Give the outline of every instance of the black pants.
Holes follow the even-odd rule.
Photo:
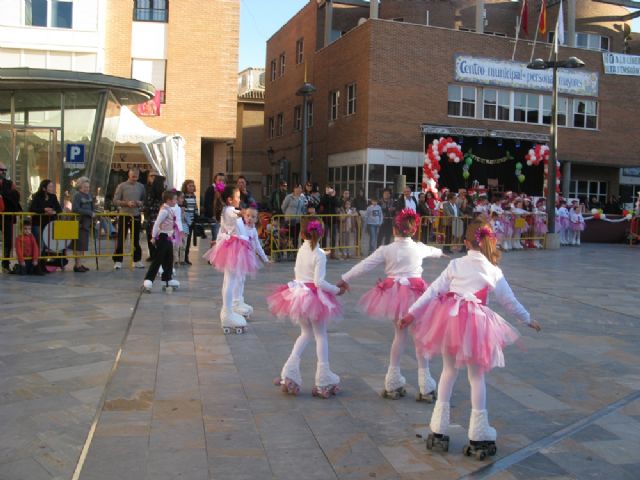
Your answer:
[[[153,259],[156,252],[156,246],[151,242],[152,236],[152,231],[153,223],[148,223],[145,229],[146,233],[147,242],[149,255],[150,258]]]
[[[168,281],[172,279],[173,263],[173,244],[166,233],[161,233],[155,243],[156,249],[150,266],[145,276],[145,280],[154,281],[161,265],[163,269],[161,280],[164,282]]]
[[[122,217],[118,217],[118,223],[117,242],[116,249],[112,258],[114,262],[122,262],[123,257],[122,255],[127,232],[131,232],[132,243],[134,248],[133,257],[134,262],[140,261],[142,257],[139,237],[141,226],[141,222],[140,217],[133,217],[133,222],[130,217],[124,216]]]
[[[32,260],[25,260],[25,265],[23,266],[19,264],[15,264],[15,270],[17,274],[22,275],[30,275],[36,273],[37,264],[35,266]]]
[[[189,254],[191,243],[193,237],[194,231],[194,224],[189,225],[189,232],[188,232],[186,244],[185,249],[185,254],[184,258],[185,262],[189,262]]]
[[[392,219],[384,219],[379,231],[378,236],[378,246],[386,245],[390,243],[393,237],[393,230]]]
[[[11,255],[13,244],[13,226],[14,216],[6,215],[2,215],[0,218],[0,228],[2,231],[2,257],[5,258],[11,257]],[[11,262],[7,259],[2,261],[2,268],[9,268]]]

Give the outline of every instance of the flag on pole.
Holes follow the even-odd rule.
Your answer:
[[[521,19],[520,26],[521,24],[521,29],[527,36],[528,34],[528,7],[527,0],[523,0],[523,2],[521,14]]]
[[[561,0],[559,6],[559,10],[556,29],[556,34],[557,44],[562,46],[565,42],[564,27],[562,0]]]
[[[547,31],[547,22],[546,1],[542,0],[541,5],[541,10],[539,19],[539,23],[538,27],[540,34],[544,35]]]

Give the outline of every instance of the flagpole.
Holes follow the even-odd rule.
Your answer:
[[[542,2],[539,17],[536,26],[536,30],[535,34],[529,62],[532,62],[536,45],[538,33],[540,26],[540,21],[542,17],[544,8],[544,2]]]
[[[557,60],[557,56],[559,47],[559,37],[560,29],[564,30],[564,24],[563,23],[564,21],[562,9],[562,0],[560,0],[558,13],[556,22],[556,26],[554,34],[554,41],[551,50],[549,54],[549,60],[550,62],[554,52]],[[563,31],[562,35],[563,37],[562,41],[564,41],[564,31]]]
[[[513,52],[512,55],[512,61],[514,61],[516,52],[519,35],[522,23],[522,17],[526,3],[527,0],[522,0],[522,5],[517,27],[516,31],[516,35]]]

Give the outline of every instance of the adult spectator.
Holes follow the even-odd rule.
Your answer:
[[[461,228],[457,223],[461,223],[458,217],[460,216],[460,210],[457,205],[456,199],[456,195],[452,193],[447,193],[445,199],[444,197],[442,223],[445,228],[445,244],[443,250],[446,253],[451,253],[451,246],[453,239]]]
[[[407,186],[403,190],[403,194],[399,198],[397,202],[396,207],[397,211],[405,209],[409,209],[417,213],[417,204],[416,200],[412,194],[411,188]]]
[[[429,241],[428,234],[429,236],[429,228],[430,222],[429,218],[432,214],[431,210],[426,202],[426,197],[425,193],[420,192],[418,196],[417,208],[416,211],[421,218],[420,235],[420,240],[425,243]]]
[[[214,205],[215,201],[216,191],[216,185],[219,184],[225,185],[225,174],[221,172],[215,175],[213,182],[206,190],[205,193],[203,203],[201,206],[201,210],[203,211],[205,217],[210,220],[215,219]],[[218,186],[218,191],[220,188]],[[215,235],[213,238],[215,239]]]
[[[97,187],[94,207],[95,211],[98,216],[99,220],[99,226],[96,233],[99,235],[100,233],[101,228],[109,238],[115,238],[116,232],[110,217],[104,216],[106,206],[105,205],[105,197],[102,193],[100,187]]]
[[[257,203],[252,195],[250,191],[247,190],[247,183],[246,178],[242,175],[237,177],[236,185],[240,192],[240,208],[245,209],[251,207],[257,208]]]
[[[393,235],[393,225],[396,209],[395,203],[391,197],[391,191],[388,187],[383,190],[383,197],[379,203],[383,214],[383,221],[379,231],[377,244],[380,246],[390,243]]]
[[[437,210],[438,202],[435,197],[432,191],[427,191],[425,194],[425,201],[430,210],[432,215],[434,215],[436,210]]]
[[[302,186],[298,184],[294,186],[293,193],[288,194],[285,198],[282,205],[282,210],[285,216],[285,220],[289,228],[289,238],[293,247],[297,249],[300,232],[300,216],[305,213],[305,200],[302,194]]]
[[[325,225],[325,248],[331,249],[336,246],[338,223],[335,216],[339,207],[339,200],[336,196],[336,192],[332,185],[327,185],[325,188],[325,193],[321,198],[319,204],[319,213],[324,216],[323,221]],[[331,250],[330,258],[336,258],[334,250]]]
[[[28,210],[35,214],[32,219],[32,228],[34,236],[41,248],[43,247],[42,236],[44,229],[51,221],[55,220],[57,214],[62,212],[62,208],[55,193],[55,185],[49,178],[41,181],[37,192],[33,194]]]
[[[364,189],[360,188],[358,191],[356,196],[353,202],[353,206],[359,213],[363,211],[366,211],[368,205],[367,198],[366,198],[364,193]]]
[[[75,265],[72,271],[82,273],[90,270],[82,264],[82,257],[89,249],[89,240],[95,215],[94,204],[94,200],[90,193],[90,180],[83,176],[76,181],[76,185],[77,191],[73,197],[72,202],[72,212],[79,215],[79,233],[78,238],[74,243]]]
[[[166,188],[165,183],[166,179],[162,176],[156,175],[150,187],[146,190],[143,208],[144,218],[144,223],[147,241],[149,256],[146,260],[151,262],[156,252],[156,247],[152,237],[152,233],[153,225],[164,202],[163,199],[163,194]]]
[[[0,162],[0,213],[20,212],[22,210],[20,204],[20,196],[13,181],[7,179],[7,166],[2,162]],[[11,255],[13,243],[13,225],[16,220],[15,215],[0,215],[0,228],[2,231],[2,258],[2,270],[5,274],[10,272],[10,262],[8,259]]]
[[[196,190],[196,186],[194,180],[188,179],[184,181],[181,189],[184,194],[185,218],[186,223],[189,227],[185,248],[184,263],[187,265],[192,265],[189,259],[189,254],[191,242],[194,233],[195,225],[195,221],[198,216],[198,211],[197,198],[195,194]]]
[[[284,180],[279,181],[279,188],[272,193],[270,200],[270,209],[272,213],[278,215],[283,213],[282,205],[284,200],[288,194],[288,183]]]
[[[141,261],[142,253],[139,240],[141,225],[141,207],[143,206],[145,198],[145,189],[144,185],[138,182],[139,173],[137,169],[133,168],[128,170],[128,179],[118,185],[114,194],[113,203],[119,210],[120,214],[127,214],[118,218],[118,232],[115,252],[112,258],[114,262],[114,269],[118,270],[122,268],[122,254],[127,233],[130,232],[132,242],[134,250],[133,254],[134,268],[146,268]]]
[[[602,205],[598,197],[594,196],[591,198],[590,207],[591,209],[595,208],[596,209],[601,209],[602,207]]]
[[[344,190],[341,195],[339,207],[340,208],[344,206],[344,203],[348,201],[351,202],[351,198],[350,191],[348,190]]]
[[[321,198],[320,193],[318,189],[318,185],[307,182],[305,185],[305,189],[304,193],[306,205],[306,213],[310,215],[316,214],[319,208]]]

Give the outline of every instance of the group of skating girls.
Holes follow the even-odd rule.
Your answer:
[[[247,325],[246,318],[250,317],[253,312],[253,307],[245,303],[243,295],[246,275],[254,276],[260,265],[258,257],[265,263],[270,262],[260,244],[255,226],[258,217],[256,209],[250,208],[243,211],[239,210],[240,202],[240,192],[238,188],[226,185],[220,197],[223,207],[216,212],[219,228],[215,245],[204,254],[204,258],[216,269],[224,273],[222,291],[222,308],[220,314],[221,325],[225,333],[244,333]]]
[[[464,242],[469,254],[452,262],[428,289],[422,278],[423,258],[443,256],[441,251],[411,240],[420,221],[414,211],[404,210],[396,217],[394,224],[394,243],[381,247],[342,276],[342,280],[335,286],[325,281],[326,254],[317,244],[323,233],[323,225],[317,218],[304,219],[301,230],[304,240],[296,259],[295,280],[281,287],[267,299],[270,311],[280,318],[288,317],[301,328],[301,333],[275,382],[285,393],[298,394],[302,385],[300,358],[311,338],[315,336],[318,361],[313,395],[326,398],[338,392],[340,377],[329,369],[327,324],[342,317],[342,309],[336,297],[348,290],[350,281],[383,263],[387,277],[364,295],[359,302],[368,315],[388,319],[394,323],[395,335],[391,350],[389,369],[385,378],[384,396],[396,399],[404,395],[406,382],[400,371],[399,365],[406,338],[406,327],[410,325],[413,332],[419,371],[419,399],[434,400],[436,384],[429,372],[428,358],[438,354],[443,354],[443,371],[438,388],[437,399],[431,421],[431,431],[427,445],[439,444],[448,447],[449,402],[459,368],[466,366],[471,387],[472,409],[469,431],[470,444],[468,453],[480,451],[494,455],[496,432],[488,423],[484,374],[493,368],[504,366],[503,347],[516,341],[520,335],[510,324],[486,306],[486,299],[489,289],[494,291],[500,304],[520,320],[538,331],[540,327],[516,299],[497,264],[499,258],[494,231],[488,223],[477,218],[469,225]]]
[[[524,201],[518,198],[511,204],[505,204],[501,206],[496,203],[491,205],[489,209],[489,217],[491,226],[496,236],[497,248],[504,251],[519,250],[526,248],[543,248],[540,240],[547,232],[546,217],[544,199],[539,199],[535,207],[530,211],[524,208]],[[531,239],[527,239],[526,233],[531,233]]]
[[[561,245],[566,245],[579,246],[581,233],[585,228],[585,222],[583,217],[581,208],[578,201],[573,201],[570,206],[563,199],[556,210],[556,231],[559,235]]]

